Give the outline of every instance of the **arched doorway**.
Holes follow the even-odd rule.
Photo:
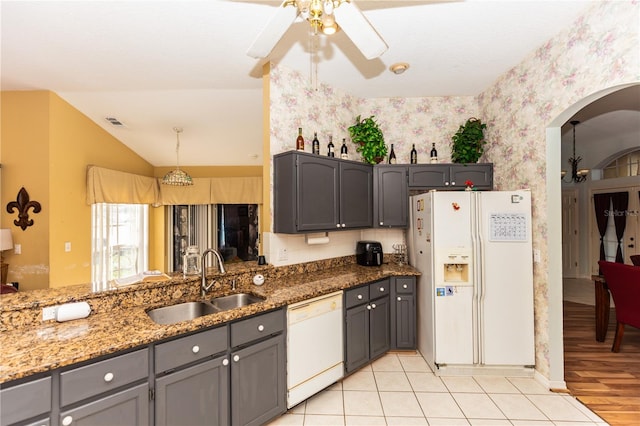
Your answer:
[[[562,167],[561,160],[561,126],[586,106],[603,97],[624,88],[640,84],[636,82],[611,87],[592,94],[580,100],[569,107],[550,122],[546,130],[546,191],[547,201],[546,212],[548,219],[548,309],[549,331],[549,381],[552,387],[565,387],[564,374],[563,331],[562,256],[562,192],[560,177]]]

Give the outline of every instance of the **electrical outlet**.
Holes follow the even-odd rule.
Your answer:
[[[14,247],[14,254],[18,255],[21,254],[21,244],[15,244]]]
[[[288,252],[287,248],[280,248],[278,251],[278,260],[281,261],[287,261],[288,259]]]
[[[57,306],[52,306],[48,307],[44,307],[42,313],[42,321],[46,321],[55,319],[57,308]]]
[[[71,252],[71,242],[65,242],[64,247],[65,252]]]
[[[534,249],[533,252],[533,257],[534,263],[540,263],[541,261],[541,253],[539,249]]]

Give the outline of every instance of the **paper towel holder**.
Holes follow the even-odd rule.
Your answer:
[[[311,245],[327,244],[330,240],[329,241],[328,231],[323,233],[309,234],[305,234],[305,240],[306,244]]]

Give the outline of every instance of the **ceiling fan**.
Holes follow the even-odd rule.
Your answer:
[[[333,34],[339,26],[368,60],[377,58],[387,50],[388,46],[355,4],[353,0],[284,0],[248,50],[247,55],[256,58],[264,58],[268,56],[282,37],[298,16],[300,16],[311,24],[311,31],[315,34],[322,32],[326,34]]]

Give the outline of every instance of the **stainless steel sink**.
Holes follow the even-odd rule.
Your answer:
[[[154,309],[147,311],[148,316],[156,323],[161,324],[171,324],[183,321],[193,320],[193,319],[207,315],[216,313],[220,311],[220,309],[207,302],[195,301],[197,302],[187,302]]]
[[[211,300],[210,303],[221,311],[223,311],[237,308],[264,301],[265,299],[261,297],[246,293],[238,293],[230,295],[218,297]]]

